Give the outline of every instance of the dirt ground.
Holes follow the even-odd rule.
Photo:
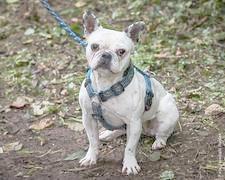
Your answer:
[[[181,117],[179,123],[166,148],[156,152],[151,151],[153,138],[142,136],[139,145],[137,153],[138,161],[142,171],[137,176],[126,176],[121,173],[123,153],[126,142],[125,136],[106,143],[101,143],[99,159],[97,165],[85,168],[79,166],[78,162],[87,150],[88,144],[86,136],[81,123],[81,111],[77,102],[79,87],[85,74],[86,62],[83,49],[76,44],[62,31],[38,1],[14,0],[2,0],[0,4],[0,141],[0,180],[28,179],[43,180],[98,179],[149,179],[206,180],[225,179],[225,86],[225,78],[224,74],[225,64],[225,37],[223,33],[225,17],[218,13],[225,5],[216,1],[216,12],[210,11],[214,16],[210,14],[200,14],[194,12],[208,12],[206,8],[214,7],[214,1],[187,1],[172,1],[161,3],[157,1],[144,2],[138,1],[104,1],[92,2],[88,0],[84,1],[49,1],[60,13],[73,29],[81,34],[82,12],[87,9],[92,9],[96,12],[104,26],[120,29],[137,20],[144,20],[148,26],[148,34],[143,43],[137,47],[137,53],[133,58],[135,63],[142,68],[147,68],[155,73],[156,78],[176,97]],[[211,104],[216,104],[216,108],[209,108]]]

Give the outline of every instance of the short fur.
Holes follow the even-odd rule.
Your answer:
[[[89,142],[89,148],[87,154],[80,162],[81,165],[88,165],[95,164],[97,160],[99,149],[99,139],[105,141],[113,139],[126,133],[127,135],[127,144],[125,149],[122,172],[126,172],[128,174],[136,174],[141,170],[136,159],[136,150],[141,133],[155,136],[155,141],[152,146],[152,149],[159,149],[164,147],[169,136],[171,135],[178,120],[179,116],[175,101],[171,94],[167,92],[159,82],[153,78],[151,79],[154,96],[152,100],[152,105],[149,111],[144,111],[146,86],[143,75],[135,70],[133,79],[121,95],[113,97],[106,102],[102,103],[103,115],[106,120],[114,126],[118,126],[124,124],[128,125],[126,130],[116,130],[112,131],[106,130],[100,133],[99,137],[98,124],[91,116],[92,112],[91,101],[98,101],[97,98],[90,99],[88,95],[83,82],[81,86],[79,97],[79,102],[82,109],[82,118]],[[138,40],[139,35],[144,31],[143,22],[139,22],[129,26],[126,30],[121,32],[102,28],[98,23],[96,17],[91,13],[89,12],[83,15],[84,23],[85,35],[89,45],[86,48],[86,55],[89,67],[93,69],[93,72],[91,77],[94,89],[98,92],[109,88],[118,81],[122,79],[123,73],[130,63],[130,57],[134,50],[135,44]],[[107,52],[112,55],[112,60],[107,68],[98,65],[103,53]],[[91,44],[98,44],[99,47],[96,51],[91,48]],[[120,57],[117,52],[120,49],[124,49],[125,53]]]

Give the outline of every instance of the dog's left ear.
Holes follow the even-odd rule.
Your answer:
[[[138,42],[141,34],[145,31],[146,27],[144,22],[140,21],[141,22],[137,22],[127,27],[124,31],[127,35],[127,36],[131,38],[134,43]]]
[[[99,22],[95,15],[90,11],[88,11],[83,14],[83,19],[84,33],[85,37],[87,37],[93,32],[99,28],[100,26]]]

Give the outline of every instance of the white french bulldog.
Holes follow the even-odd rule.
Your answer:
[[[179,114],[174,99],[171,94],[167,92],[159,82],[153,78],[150,77],[152,89],[154,95],[150,109],[145,111],[146,84],[143,75],[135,69],[134,71],[134,75],[130,83],[120,95],[112,97],[105,102],[101,102],[101,107],[103,111],[103,115],[107,122],[114,126],[118,126],[126,124],[126,129],[111,130],[105,130],[99,134],[98,129],[98,122],[92,117],[92,101],[99,101],[96,97],[90,98],[85,87],[85,79],[82,84],[79,96],[79,101],[82,111],[82,119],[89,141],[89,148],[85,157],[80,160],[80,164],[86,166],[96,164],[99,151],[99,140],[108,141],[113,139],[126,133],[127,137],[127,142],[124,154],[122,173],[136,174],[141,170],[136,159],[136,149],[142,132],[143,134],[155,136],[155,141],[152,146],[154,150],[162,148],[166,145],[167,140],[173,131],[179,118]],[[93,70],[90,78],[92,83],[93,89],[98,92],[108,89],[123,78],[124,71],[128,68],[131,62],[130,57],[134,50],[135,43],[138,41],[139,36],[145,29],[145,24],[142,22],[138,22],[131,25],[123,32],[106,29],[100,26],[96,17],[90,12],[88,12],[83,15],[84,28],[84,33],[88,43],[86,50],[86,55],[89,67]]]

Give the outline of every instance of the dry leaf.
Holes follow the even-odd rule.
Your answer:
[[[68,91],[65,89],[63,89],[60,93],[61,95],[66,96],[68,95]]]
[[[15,142],[4,145],[2,149],[3,149],[3,152],[16,151],[17,151],[21,150],[23,146],[22,143],[21,144],[18,140],[17,142]]]
[[[77,18],[72,18],[71,21],[73,23],[78,23],[79,21],[79,19]]]
[[[10,4],[16,3],[20,0],[6,0],[7,3]]]
[[[45,110],[46,109],[42,108],[43,107],[39,104],[34,104],[32,105],[33,109],[33,115],[38,116],[40,116],[44,114]]]
[[[28,28],[24,33],[24,35],[28,36],[34,34],[35,30],[32,28]]]
[[[52,119],[48,118],[44,118],[46,119],[43,119],[40,121],[33,124],[29,127],[29,129],[38,130],[42,130],[46,128],[51,126],[52,124],[53,126],[53,122]]]
[[[78,151],[68,155],[64,160],[69,161],[75,160],[78,159],[82,159],[80,158],[84,156],[86,152],[84,150],[80,150]]]
[[[225,112],[225,109],[221,106],[217,104],[213,104],[211,105],[205,109],[205,114],[208,115],[215,115]]]
[[[82,7],[86,5],[86,2],[82,1],[77,1],[79,2],[75,3],[75,6],[79,8],[80,7]]]
[[[44,101],[42,102],[36,102],[31,105],[33,109],[33,115],[36,116],[40,116],[44,114],[49,112],[49,109],[55,105],[55,104],[48,101]]]
[[[11,108],[15,108],[19,109],[23,108],[27,105],[29,104],[28,99],[25,97],[18,97],[10,106]]]
[[[65,122],[64,125],[65,125],[70,129],[76,131],[82,131],[84,128],[82,124],[83,123],[75,122]]]
[[[149,160],[154,162],[160,160],[161,154],[161,152],[159,151],[154,151],[151,155],[150,153]]]

